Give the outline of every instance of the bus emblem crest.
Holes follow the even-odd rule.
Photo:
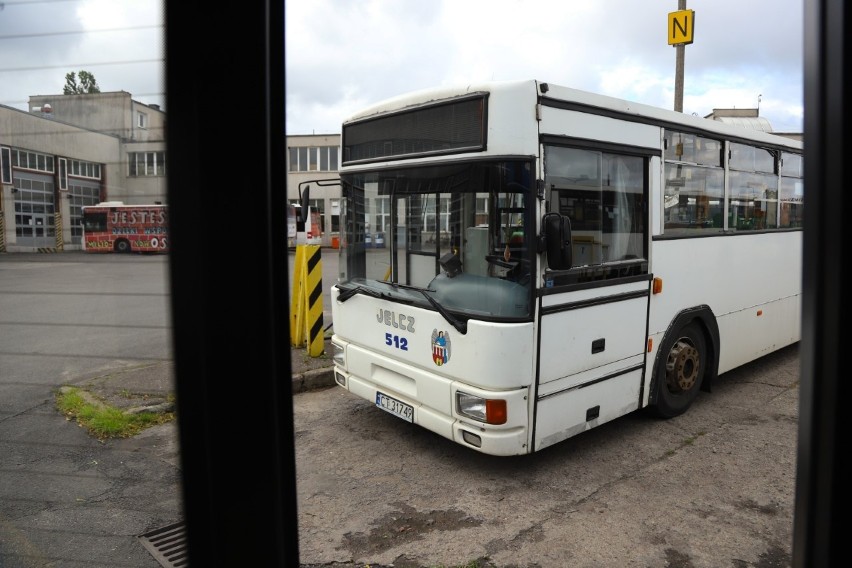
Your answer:
[[[433,329],[431,338],[432,354],[433,361],[437,366],[441,366],[445,364],[449,361],[451,353],[450,339],[448,331],[438,331],[437,329]]]

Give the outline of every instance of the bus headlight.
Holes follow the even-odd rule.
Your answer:
[[[463,415],[482,422],[495,425],[505,424],[507,421],[507,407],[506,400],[502,399],[488,399],[466,393],[461,391],[457,391],[456,396],[456,407],[458,412]]]
[[[334,364],[346,369],[346,364],[345,351],[344,347],[332,342],[332,359]]]

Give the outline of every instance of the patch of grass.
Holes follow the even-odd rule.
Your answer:
[[[72,388],[57,394],[56,399],[56,408],[69,420],[74,420],[93,436],[100,440],[111,438],[125,438],[130,437],[152,426],[169,422],[174,419],[174,413],[161,413],[145,412],[130,414],[116,408],[91,402],[80,389]]]

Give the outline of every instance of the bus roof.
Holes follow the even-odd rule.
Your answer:
[[[126,204],[122,201],[105,201],[91,205],[83,206],[83,208],[104,208],[108,207],[113,208],[121,207],[126,208],[153,208],[168,207],[164,204],[159,203],[153,204]]]
[[[450,99],[482,93],[489,93],[496,96],[525,97],[556,105],[567,104],[576,109],[585,108],[592,112],[612,115],[623,119],[657,123],[669,129],[680,127],[707,132],[734,139],[738,138],[801,150],[804,144],[799,140],[742,125],[719,121],[573,88],[540,82],[536,80],[473,83],[455,87],[441,87],[410,92],[378,102],[352,115],[344,121],[343,125],[376,117],[385,114],[414,108]]]

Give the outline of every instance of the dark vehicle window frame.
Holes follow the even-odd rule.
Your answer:
[[[284,74],[284,1],[241,3],[237,20],[232,10],[213,10],[194,2],[165,3],[167,144],[171,154],[168,181],[172,246],[169,262],[178,419],[189,564],[195,567],[234,566],[298,566],[298,543],[289,330],[287,263]],[[251,203],[254,227],[253,239],[210,239],[210,235],[228,231],[211,230],[211,223],[228,223],[234,202]],[[242,167],[239,184],[222,177],[222,169],[209,157],[221,154],[223,141],[228,141],[228,157],[235,167]],[[228,69],[238,69],[230,88],[219,88],[215,79]]]
[[[840,246],[849,230],[842,202],[846,149],[849,145],[849,112],[845,105],[849,71],[843,56],[849,43],[847,32],[850,11],[842,0],[805,0],[804,13],[804,172],[806,185],[823,188],[804,213],[802,331],[796,495],[793,534],[793,564],[795,568],[836,566],[848,555],[843,520],[850,503],[850,486],[846,482],[852,469],[848,459],[843,459],[845,437],[841,429],[850,387],[844,372],[843,349],[839,340],[851,313],[844,284],[843,271],[836,268],[848,264],[852,253],[849,248]]]

